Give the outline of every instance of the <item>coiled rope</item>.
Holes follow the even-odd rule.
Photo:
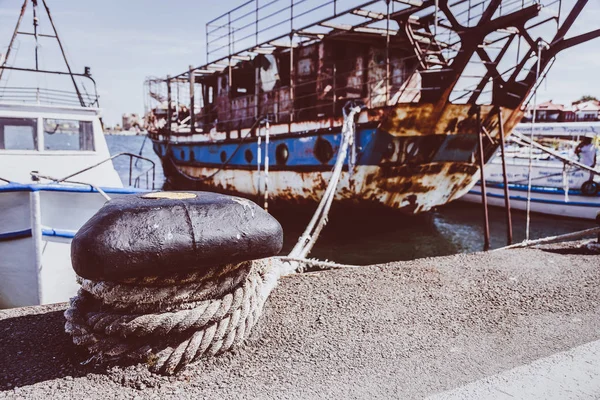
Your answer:
[[[221,275],[208,277],[195,274],[158,278],[130,283],[81,280],[81,288],[65,313],[66,320],[65,331],[71,335],[75,344],[86,348],[94,356],[86,362],[101,362],[119,360],[134,362],[145,361],[153,372],[170,375],[202,357],[215,355],[229,350],[243,342],[262,313],[264,303],[277,283],[283,269],[277,268],[275,259],[263,259],[228,266]]]
[[[189,364],[202,358],[225,352],[243,343],[260,317],[265,303],[280,277],[313,269],[353,267],[334,263],[305,259],[327,221],[327,215],[336,190],[348,148],[354,136],[354,116],[361,108],[354,107],[345,115],[340,147],[334,169],[326,191],[313,218],[297,245],[288,257],[276,257],[233,264],[202,273],[175,274],[170,276],[137,278],[118,281],[97,281],[79,278],[81,287],[65,312],[65,331],[71,335],[74,343],[85,348],[93,356],[85,363],[124,360],[132,362],[146,362],[152,372],[170,375],[179,371]]]

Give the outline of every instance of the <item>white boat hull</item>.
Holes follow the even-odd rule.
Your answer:
[[[557,189],[533,187],[531,194],[531,212],[563,217],[567,217],[594,220],[600,211],[600,195],[590,196],[584,196],[578,191],[572,191],[565,199],[565,192],[561,189]],[[527,185],[509,185],[510,208],[525,211],[527,207]],[[504,189],[502,184],[489,184],[486,186],[488,204],[492,206],[505,207]],[[481,203],[481,186],[478,182],[461,200],[469,202]]]
[[[106,201],[102,195],[88,186],[46,185],[33,185],[9,184],[0,186],[0,255],[0,308],[20,307],[68,301],[77,291],[79,286],[76,281],[76,277],[71,265],[70,250],[72,238],[79,228],[101,208]],[[133,189],[104,189],[112,198],[140,191]]]

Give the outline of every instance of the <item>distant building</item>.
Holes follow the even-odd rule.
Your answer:
[[[576,116],[576,121],[597,121],[599,118],[600,106],[600,102],[596,100],[590,100],[588,101],[582,102],[573,105],[577,108],[574,112]]]
[[[122,129],[128,131],[134,129],[140,131],[142,126],[141,122],[140,117],[138,114],[132,113],[127,113],[122,115]]]
[[[596,121],[600,120],[600,101],[594,100],[575,102],[567,106],[555,103],[552,100],[536,105],[536,122],[567,122],[590,121]],[[531,122],[533,117],[533,107],[529,106],[524,116],[523,122]]]
[[[541,122],[558,122],[561,118],[564,109],[564,105],[553,103],[552,100],[546,102],[538,104],[536,108],[536,121]],[[533,107],[531,106],[528,110],[529,120],[532,116]]]

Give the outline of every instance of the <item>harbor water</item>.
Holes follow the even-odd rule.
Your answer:
[[[309,257],[362,265],[478,251],[483,249],[483,218],[481,206],[457,201],[438,208],[431,212],[413,216],[387,212],[362,212],[358,210],[338,209],[333,205],[329,221]],[[530,235],[532,239],[567,233],[594,227],[594,221],[566,219],[532,213]],[[143,144],[142,156],[152,159],[157,166],[155,186],[159,190],[165,182],[159,158],[154,154],[149,138],[144,144],[145,136],[130,136],[106,135],[111,154],[122,152],[138,154]],[[284,254],[291,249],[311,218],[311,211],[291,209],[275,215],[284,228]],[[490,222],[491,248],[498,248],[506,244],[506,214],[503,208],[490,207],[489,214]],[[525,239],[526,214],[513,210],[513,234],[515,243]],[[114,164],[125,185],[129,182],[129,161],[126,156],[115,159]],[[141,173],[145,167],[140,163],[134,169],[133,175]]]

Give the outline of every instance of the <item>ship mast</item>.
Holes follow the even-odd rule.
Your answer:
[[[29,72],[47,73],[61,75],[69,75],[75,90],[78,100],[82,107],[86,106],[85,102],[74,76],[84,76],[91,79],[91,77],[86,69],[86,74],[77,74],[73,72],[66,56],[66,54],[58,33],[48,6],[45,0],[41,0],[54,34],[42,34],[38,33],[39,20],[38,13],[38,0],[31,0],[33,12],[33,32],[19,31],[24,15],[29,4],[29,0],[24,0],[18,20],[9,44],[7,52],[4,60],[0,60],[0,81],[5,70],[13,70]],[[38,41],[40,37],[51,38],[56,40],[60,48],[63,60],[68,72],[41,70],[39,68],[38,50],[39,46]],[[28,68],[10,67],[6,66],[14,44],[18,35],[31,36],[35,37],[35,69]],[[36,89],[39,91],[39,87]]]

